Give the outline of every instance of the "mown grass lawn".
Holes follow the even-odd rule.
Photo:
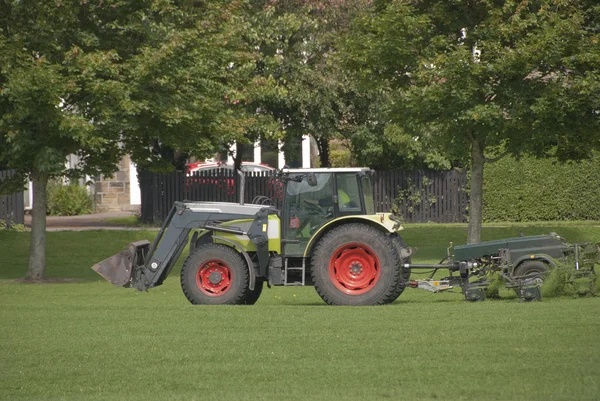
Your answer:
[[[558,298],[536,303],[521,303],[506,291],[504,300],[465,304],[459,294],[431,294],[408,289],[392,306],[356,308],[326,306],[311,288],[267,288],[258,303],[251,307],[206,306],[194,307],[183,297],[175,270],[163,286],[144,293],[114,287],[100,280],[89,267],[94,263],[122,249],[129,241],[155,236],[153,231],[95,231],[48,233],[48,277],[74,277],[71,283],[32,285],[13,282],[26,273],[29,234],[0,232],[0,400],[408,400],[600,400],[600,298]],[[403,236],[408,244],[420,247],[416,262],[437,261],[444,256],[448,241],[462,242],[466,235],[464,226],[408,226]],[[510,226],[484,228],[484,240],[556,231],[571,241],[600,240],[600,227],[594,225],[551,227]]]

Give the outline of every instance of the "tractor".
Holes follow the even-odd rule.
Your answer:
[[[93,266],[94,270],[113,284],[144,291],[162,284],[171,271],[188,242],[190,251],[182,267],[180,279],[183,292],[191,304],[255,304],[265,286],[297,286],[312,285],[326,303],[334,305],[377,305],[391,303],[404,291],[410,276],[410,249],[406,247],[398,232],[402,227],[390,213],[375,213],[371,180],[372,170],[365,168],[321,168],[317,169],[285,169],[280,172],[283,196],[281,211],[270,205],[217,202],[175,202],[153,243],[141,241],[130,244],[126,250]]]

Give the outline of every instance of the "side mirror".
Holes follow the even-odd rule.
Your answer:
[[[308,173],[307,176],[307,181],[309,185],[309,186],[313,187],[318,185],[316,175],[315,173]]]

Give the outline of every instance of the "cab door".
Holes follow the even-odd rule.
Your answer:
[[[317,182],[309,183],[306,174],[291,175],[285,184],[283,215],[282,221],[284,252],[286,256],[302,256],[310,239],[316,230],[336,216],[336,211],[334,193],[334,173],[317,173],[313,175]]]

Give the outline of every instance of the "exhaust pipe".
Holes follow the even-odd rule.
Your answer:
[[[237,173],[239,177],[239,186],[240,190],[239,194],[240,198],[239,202],[240,206],[245,204],[245,174],[241,170],[237,170]]]
[[[127,249],[104,260],[94,265],[92,269],[105,279],[115,285],[125,287],[132,287],[132,281],[138,266],[144,266],[149,249],[150,242],[145,240],[134,242],[129,244]]]

